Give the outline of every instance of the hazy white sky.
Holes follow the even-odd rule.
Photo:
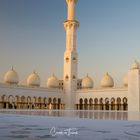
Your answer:
[[[45,87],[47,78],[53,73],[59,78],[62,79],[63,75],[63,56],[65,48],[65,31],[63,27],[63,22],[66,18],[67,14],[67,6],[65,0],[4,0],[0,0],[0,78],[2,83],[4,73],[13,66],[19,74],[20,79],[20,83],[25,83],[27,76],[34,70],[36,70],[40,76],[42,84]],[[80,26],[77,32],[77,48],[79,56],[79,62],[78,69],[80,78],[84,76],[88,73],[94,80],[95,85],[98,85],[102,76],[107,71],[114,77],[115,84],[120,85],[122,82],[122,78],[129,68],[132,62],[136,59],[140,62],[140,1],[138,0],[79,0],[76,7],[76,19],[80,22]]]

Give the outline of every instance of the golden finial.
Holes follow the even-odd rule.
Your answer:
[[[78,0],[66,0],[67,2],[68,3],[74,1],[76,5],[77,1]]]

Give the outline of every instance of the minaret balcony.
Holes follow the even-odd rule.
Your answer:
[[[64,27],[65,29],[69,28],[73,28],[72,27],[76,29],[79,27],[79,22],[75,20],[67,20],[65,21],[64,22]]]

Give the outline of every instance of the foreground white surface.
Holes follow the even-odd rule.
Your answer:
[[[0,113],[0,140],[52,140],[104,140],[140,140],[140,122],[136,121],[114,121],[86,119],[72,118],[66,117],[54,117],[42,116],[24,115],[20,115],[4,114]]]

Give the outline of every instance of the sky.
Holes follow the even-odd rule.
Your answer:
[[[62,23],[67,19],[67,5],[65,0],[0,0],[0,81],[3,82],[3,77],[6,71],[8,71],[13,66],[19,76],[20,84],[25,84],[28,76],[34,69],[39,74],[41,81],[41,86],[46,86],[47,78],[54,73],[59,79],[63,79],[63,59],[65,48],[65,31]],[[89,76],[93,78],[95,87],[100,85],[100,81],[103,75],[107,72],[113,77],[116,86],[122,86],[122,81],[123,77],[127,72],[134,60],[140,61],[140,0],[78,0],[76,7],[76,20],[80,21],[80,26],[77,31],[77,47],[79,63],[78,64],[78,72],[79,78],[83,78],[88,73]]]

